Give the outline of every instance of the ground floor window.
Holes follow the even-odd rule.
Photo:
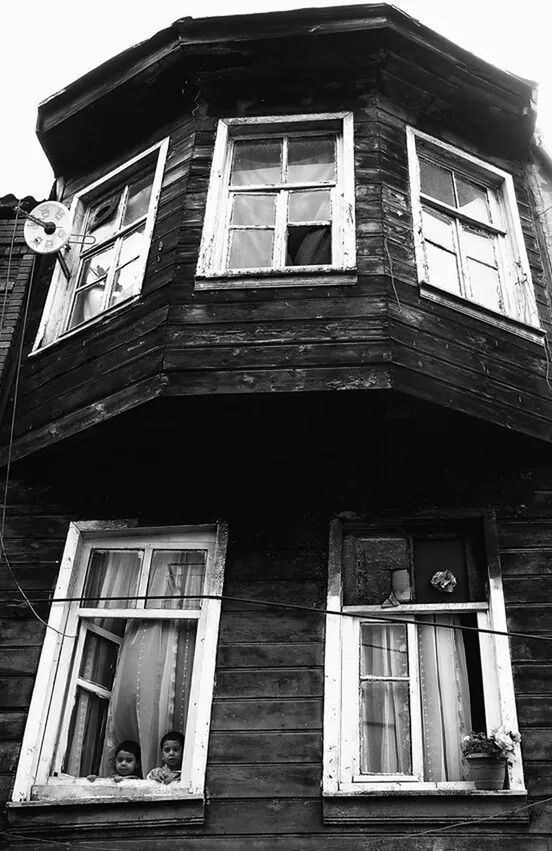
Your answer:
[[[70,531],[35,686],[13,800],[46,797],[84,797],[105,794],[105,787],[125,781],[125,787],[141,789],[149,783],[175,784],[177,790],[202,792],[220,607],[220,600],[209,598],[221,594],[224,557],[224,527],[103,531],[100,524],[73,524]]]

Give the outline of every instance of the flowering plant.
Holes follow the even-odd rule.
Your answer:
[[[521,738],[520,733],[508,730],[502,726],[491,731],[489,736],[482,733],[477,733],[473,732],[469,735],[465,736],[462,741],[462,749],[465,756],[472,754],[480,753],[487,754],[496,758],[506,758],[508,754],[513,751],[516,743],[520,742]]]

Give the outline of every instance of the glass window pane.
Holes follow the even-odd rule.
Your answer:
[[[245,194],[234,195],[231,223],[233,225],[260,225],[273,226],[275,218],[275,195]]]
[[[231,177],[231,184],[235,186],[248,185],[268,185],[281,182],[282,140],[262,140],[258,141],[235,141]]]
[[[113,306],[133,296],[139,291],[140,285],[140,274],[141,265],[139,259],[132,261],[117,271],[114,278],[113,289],[109,301],[108,307]]]
[[[140,256],[142,252],[144,243],[144,235],[145,227],[143,224],[140,228],[125,236],[122,241],[118,264],[120,267],[130,260]]]
[[[89,630],[86,636],[79,674],[81,678],[110,690],[112,686],[116,665],[119,645]]]
[[[63,768],[63,772],[75,777],[85,777],[91,774],[99,774],[100,764],[105,732],[109,701],[80,687],[77,687],[76,698],[69,729],[68,747]]]
[[[360,720],[361,740],[361,773],[404,774],[412,774],[411,753],[409,692],[408,682],[369,681],[361,683],[361,716]]]
[[[451,171],[433,163],[420,157],[419,161],[420,167],[421,192],[429,196],[452,206],[456,206],[455,202],[452,177]]]
[[[502,311],[502,301],[500,289],[500,280],[497,270],[468,258],[468,271],[470,283],[471,297],[478,303],[492,310]]]
[[[460,283],[458,267],[456,255],[431,244],[432,243],[426,242],[426,252],[428,265],[429,281],[433,285],[460,295]]]
[[[313,191],[291,192],[289,196],[289,204],[288,221],[293,222],[330,221],[330,192],[327,190],[315,190]]]
[[[422,210],[422,225],[424,238],[452,252],[456,252],[455,243],[454,221],[449,217],[425,207]]]
[[[479,186],[458,176],[457,175],[456,181],[458,196],[458,207],[466,214],[485,222],[490,221],[487,199],[487,191],[485,187]]]
[[[136,608],[135,596],[137,591],[143,553],[138,550],[106,550],[94,549],[91,554],[84,586],[82,605],[95,608]]]
[[[497,266],[494,247],[495,237],[489,234],[484,233],[467,228],[463,228],[463,242],[465,253],[472,258],[493,267]]]
[[[121,198],[121,190],[119,190],[91,207],[87,222],[86,232],[93,235],[97,242],[101,242],[113,236],[117,229],[119,205]]]
[[[137,178],[130,184],[126,206],[123,221],[124,225],[130,224],[140,218],[147,215],[151,194],[153,174],[150,170],[149,172]]]
[[[305,182],[333,181],[335,177],[335,137],[308,137],[304,138],[290,138],[288,144],[288,160],[287,183]]]
[[[202,599],[169,599],[181,595],[202,594],[206,562],[206,551],[175,551],[157,550],[153,552],[147,593],[147,597],[161,597],[166,594],[167,599],[147,599],[146,608],[179,609],[194,609],[201,607]]]
[[[237,230],[231,232],[229,258],[228,265],[230,269],[247,268],[266,268],[272,266],[273,230]]]
[[[288,227],[287,236],[286,266],[297,266],[326,265],[331,264],[332,259],[331,252],[331,226],[296,226]]]
[[[105,288],[105,280],[100,284],[83,289],[78,291],[76,295],[70,318],[68,325],[68,330],[77,326],[91,319],[102,311],[103,307],[103,300]]]
[[[90,285],[104,279],[107,275],[111,266],[113,259],[114,249],[112,245],[111,247],[90,257],[83,263],[78,286],[81,287]]]
[[[119,656],[107,721],[100,770],[100,776],[111,776],[114,772],[113,765],[117,743],[127,739],[138,743],[141,751],[143,776],[161,764],[159,747],[162,736],[170,729],[185,733],[195,650],[197,621],[167,620],[133,620],[129,621]]]
[[[361,675],[365,675],[385,677],[408,677],[408,663],[406,626],[397,624],[361,624]]]

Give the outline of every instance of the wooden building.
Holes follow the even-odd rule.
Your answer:
[[[543,851],[552,847],[552,447],[550,200],[551,164],[534,140],[535,86],[470,54],[389,5],[374,4],[199,20],[185,18],[87,74],[39,107],[38,135],[56,173],[56,198],[73,210],[73,240],[63,252],[68,276],[53,255],[38,262],[23,333],[23,358],[5,395],[1,458],[10,479],[2,529],[0,765],[4,801],[3,848],[290,851],[385,849],[456,851]],[[520,733],[500,790],[476,790],[459,751],[465,733],[499,727]],[[143,775],[159,764],[158,739],[171,727],[184,735],[181,777],[167,784],[122,778],[112,760],[122,739],[140,743]]]

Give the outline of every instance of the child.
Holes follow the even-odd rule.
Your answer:
[[[155,781],[167,785],[176,780],[180,780],[184,740],[184,736],[179,731],[169,731],[162,737],[160,745],[162,760],[162,766],[152,769],[148,774],[146,779]]]
[[[114,765],[115,774],[110,778],[117,783],[127,779],[141,779],[141,759],[140,746],[135,742],[131,740],[125,740],[116,747]],[[88,775],[88,781],[93,782],[97,779],[97,775]]]

